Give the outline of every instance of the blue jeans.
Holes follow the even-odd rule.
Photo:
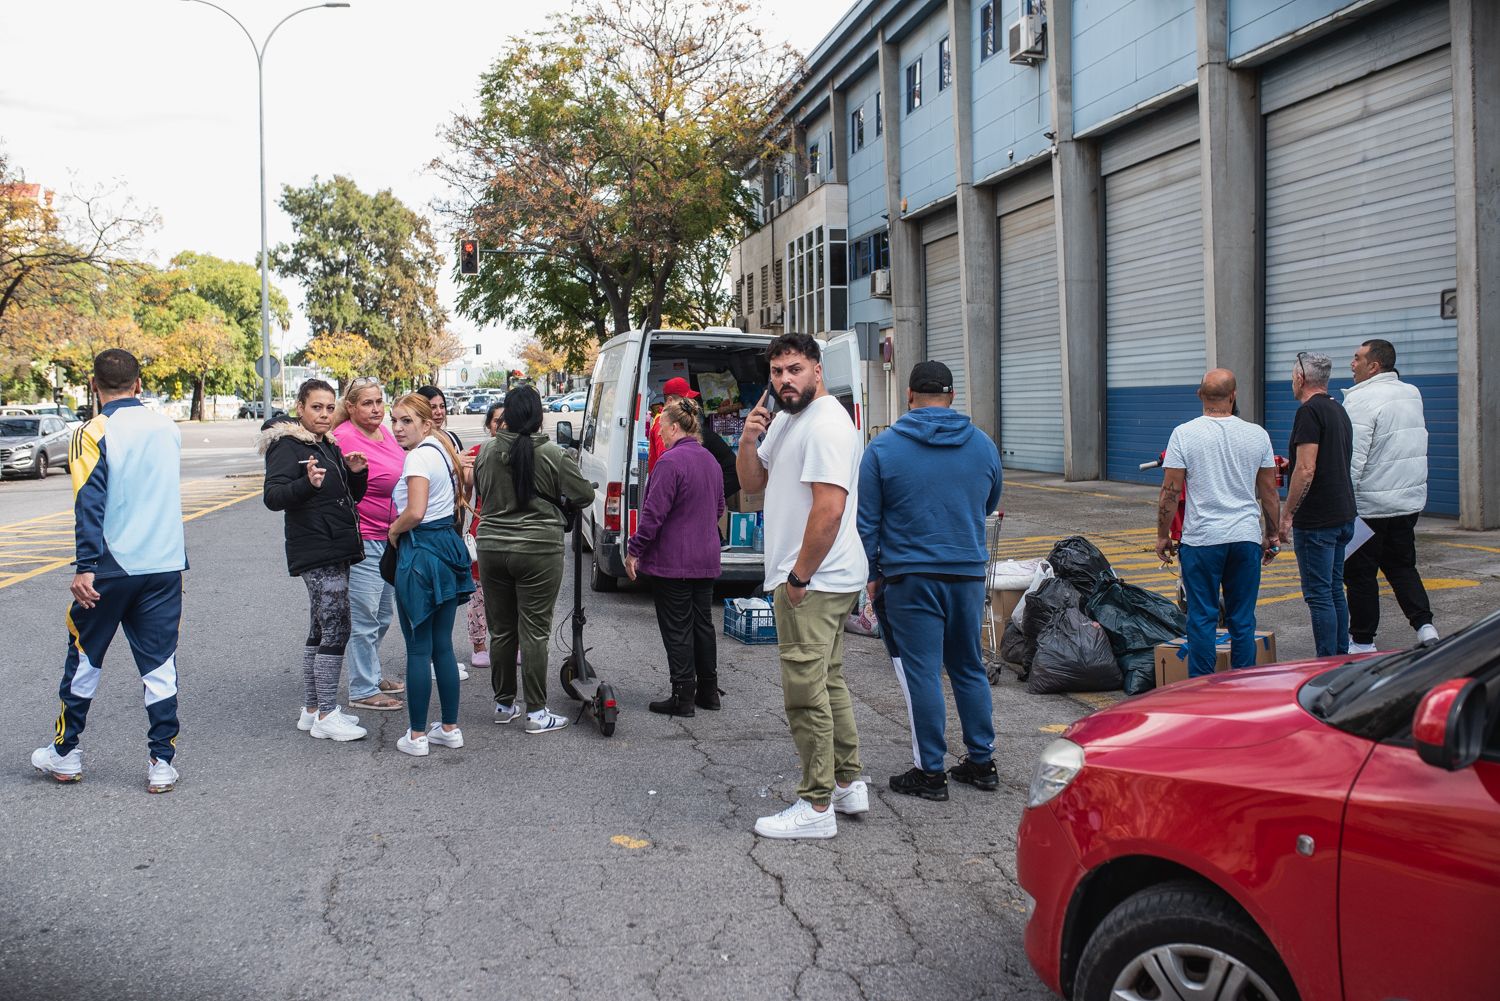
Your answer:
[[[1222,589],[1226,624],[1231,642],[1231,668],[1253,667],[1256,659],[1254,635],[1256,605],[1261,577],[1262,547],[1254,541],[1203,546],[1180,545],[1179,554],[1187,606],[1187,639],[1189,678],[1214,674],[1216,659],[1216,629],[1219,617],[1219,596]]]
[[[380,559],[388,544],[385,540],[368,540],[364,541],[365,560],[351,565],[349,572],[349,595],[351,618],[351,632],[345,651],[348,679],[349,697],[351,701],[367,698],[378,693],[381,676],[379,646],[391,623],[394,609],[394,589],[384,581],[379,572]]]
[[[944,581],[913,574],[884,582],[876,595],[876,611],[882,625],[882,635],[908,704],[913,740],[914,764],[927,772],[944,772],[947,747],[945,728],[947,714],[942,687],[942,674],[945,667],[950,681],[968,755],[978,765],[992,760],[994,741],[992,695],[980,648],[980,623],[984,615],[985,581]]]
[[[1293,529],[1293,537],[1304,599],[1309,608],[1317,657],[1342,655],[1348,652],[1348,636],[1349,616],[1343,576],[1345,548],[1353,535],[1353,521],[1342,525],[1317,529]]]

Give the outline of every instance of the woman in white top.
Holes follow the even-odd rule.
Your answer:
[[[427,756],[430,742],[456,748],[464,746],[458,724],[459,674],[451,638],[457,610],[473,590],[468,552],[457,527],[467,506],[457,486],[461,462],[449,439],[437,429],[427,398],[413,392],[402,397],[392,407],[392,425],[396,440],[407,452],[400,479],[393,491],[393,502],[399,512],[389,531],[389,542],[397,547],[395,588],[398,616],[407,647],[407,683],[410,730],[397,741],[398,749],[411,755]],[[427,714],[434,675],[437,683],[442,721],[428,726]]]

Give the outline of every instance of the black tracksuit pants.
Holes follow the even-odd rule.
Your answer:
[[[672,686],[676,690],[691,686],[693,690],[715,684],[717,677],[716,638],[712,615],[713,579],[679,579],[652,577],[653,594],[658,623],[665,647]]]
[[[1350,638],[1355,643],[1373,643],[1379,627],[1380,609],[1377,574],[1384,575],[1413,630],[1432,622],[1433,617],[1423,582],[1417,570],[1414,531],[1419,515],[1412,514],[1395,517],[1364,519],[1375,534],[1345,560],[1344,575],[1348,603]]]

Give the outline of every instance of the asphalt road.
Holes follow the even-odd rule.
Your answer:
[[[468,746],[415,760],[394,750],[405,714],[365,714],[372,734],[356,744],[316,741],[295,729],[306,592],[283,568],[280,519],[251,498],[188,523],[190,562],[181,650],[181,784],[168,796],[144,793],[144,714],[123,638],[110,654],[85,738],[86,781],[60,787],[29,768],[29,751],[50,739],[64,641],[66,567],[0,589],[0,608],[11,640],[0,654],[6,767],[0,768],[0,998],[597,998],[1039,999],[1050,996],[1028,969],[1020,944],[1026,904],[1014,881],[1014,836],[1034,755],[1057,727],[1086,711],[1068,698],[1026,696],[1014,685],[995,690],[1002,790],[989,795],[959,786],[945,805],[875,792],[870,815],[823,843],[758,842],[750,825],[794,798],[798,763],[783,720],[775,647],[745,647],[721,635],[720,670],[726,710],[681,721],[650,715],[643,705],[666,690],[666,673],[648,593],[588,594],[590,660],[617,687],[624,707],[615,737],[605,740],[586,723],[541,737],[491,723],[488,671],[476,671],[463,686],[461,718]],[[905,707],[879,642],[850,636],[847,656],[865,769],[879,786],[911,763]],[[223,475],[257,468],[243,426],[185,430],[185,470]],[[0,523],[67,506],[66,478],[0,487]],[[395,629],[382,648],[388,674],[400,677],[404,645]],[[570,707],[553,680],[552,708]]]

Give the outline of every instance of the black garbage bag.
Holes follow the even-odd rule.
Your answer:
[[[1157,644],[1182,636],[1185,632],[1185,617],[1169,599],[1140,587],[1116,579],[1104,582],[1083,606],[1084,612],[1099,623],[1108,635],[1123,677],[1125,693],[1133,696],[1155,687],[1154,649]]]
[[[1008,621],[1004,630],[1001,643],[1001,659],[1022,681],[1026,680],[1029,670],[1025,663],[1025,638],[1021,628],[1012,621]]]
[[[1022,631],[1024,640],[1023,667],[1030,670],[1038,638],[1050,622],[1063,611],[1081,606],[1078,595],[1074,588],[1065,581],[1055,578],[1049,578],[1041,583],[1037,589],[1026,596],[1023,614]]]
[[[1097,547],[1082,536],[1073,536],[1061,540],[1055,544],[1047,558],[1057,578],[1068,582],[1077,590],[1082,600],[1086,601],[1103,581],[1117,579],[1108,560]]]
[[[1070,607],[1054,617],[1039,636],[1027,686],[1028,691],[1035,694],[1050,694],[1070,692],[1110,691],[1121,688],[1122,676],[1108,634],[1081,610]]]

